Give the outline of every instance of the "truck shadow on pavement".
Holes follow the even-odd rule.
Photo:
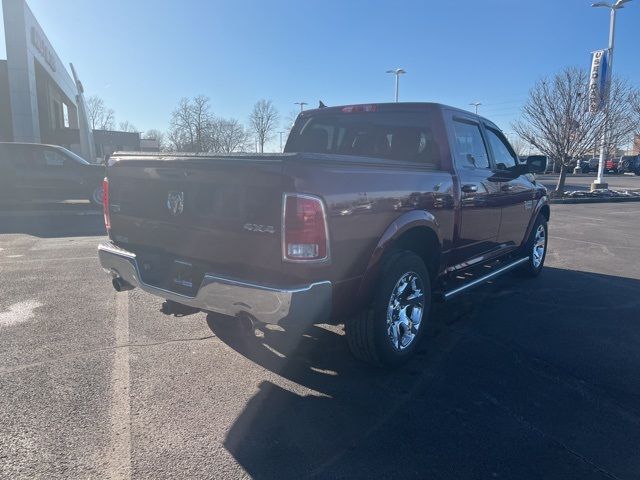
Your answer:
[[[640,460],[632,445],[640,445],[640,384],[635,373],[640,366],[640,327],[636,326],[640,302],[638,280],[547,267],[541,278],[531,281],[503,277],[447,304],[436,305],[432,312],[430,333],[414,360],[397,371],[386,371],[369,367],[351,358],[341,327],[315,325],[293,346],[285,332],[266,330],[261,338],[242,332],[234,319],[210,314],[207,319],[210,328],[220,340],[253,362],[282,378],[276,383],[265,380],[228,432],[224,446],[253,478],[561,478],[601,478],[593,472],[612,470],[622,478],[640,468]]]

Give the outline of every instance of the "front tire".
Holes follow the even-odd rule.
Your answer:
[[[389,255],[383,264],[378,285],[371,306],[354,318],[346,322],[345,329],[350,350],[356,358],[377,366],[396,367],[406,362],[415,352],[426,330],[431,304],[431,289],[429,273],[422,259],[411,251],[403,251]]]
[[[548,234],[548,227],[546,218],[542,215],[538,215],[528,239],[524,247],[523,253],[528,254],[528,261],[514,272],[520,276],[533,278],[538,276],[542,271],[547,252]]]

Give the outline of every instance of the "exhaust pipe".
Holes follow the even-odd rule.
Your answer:
[[[112,284],[114,288],[117,292],[121,292],[131,290],[134,288],[132,285],[125,281],[120,277],[114,277],[112,280]]]

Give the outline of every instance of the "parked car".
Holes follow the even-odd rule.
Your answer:
[[[566,172],[571,174],[575,172],[575,169],[578,164],[580,167],[579,173],[587,173],[589,172],[589,168],[587,162],[581,159],[576,158],[572,158],[574,159],[571,159],[566,167]]]
[[[569,173],[573,173],[577,163],[577,159],[573,158],[575,159],[570,159],[568,163],[565,168],[566,172]]]
[[[279,324],[290,335],[311,323],[345,321],[347,342],[355,356],[377,365],[394,366],[406,361],[415,351],[430,321],[432,302],[449,300],[467,289],[512,270],[531,278],[541,273],[545,259],[550,209],[546,190],[532,174],[544,172],[547,159],[530,158],[522,165],[499,127],[485,118],[448,106],[425,103],[394,103],[330,107],[302,112],[294,123],[283,154],[249,155],[217,155],[137,153],[113,153],[106,171],[104,217],[110,241],[99,245],[99,258],[118,292],[136,287],[165,299],[165,313],[199,310],[238,317],[240,322]],[[473,267],[495,262],[494,269]],[[475,274],[474,281],[465,281],[466,273]]]
[[[91,164],[74,153],[60,146],[28,143],[0,143],[0,202],[28,202],[36,200],[58,201],[62,200],[87,199],[97,205],[102,205],[102,184],[106,168],[102,165]]]
[[[588,173],[597,172],[599,162],[599,158],[594,157],[592,158],[584,159],[580,160],[580,162],[582,173]]]
[[[628,156],[622,156],[618,164],[618,173],[634,173],[640,176],[640,155],[632,155]]]
[[[618,173],[618,166],[619,160],[617,159],[610,159],[605,161],[605,171],[607,172],[614,173]]]

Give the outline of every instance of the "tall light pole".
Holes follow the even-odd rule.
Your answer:
[[[612,76],[613,56],[616,12],[631,0],[618,0],[612,4],[604,2],[593,3],[591,7],[604,7],[610,9],[610,22],[607,77],[605,93],[605,119],[602,136],[601,148],[598,169],[598,173],[596,179],[591,186],[591,190],[609,187],[603,180],[604,168],[607,146],[607,139],[608,119],[610,98],[609,98]]]
[[[395,102],[397,103],[399,100],[399,76],[403,74],[407,74],[405,70],[401,68],[394,68],[396,69],[387,70],[386,73],[393,74],[395,75]]]
[[[279,131],[280,143],[280,153],[284,152],[283,151],[282,136],[284,132],[285,131]]]
[[[477,116],[478,112],[478,107],[483,104],[480,102],[473,102],[468,104],[475,107],[475,113]]]
[[[308,103],[306,102],[295,102],[293,103],[300,106],[300,111],[301,113],[304,109],[304,105],[308,105]]]

